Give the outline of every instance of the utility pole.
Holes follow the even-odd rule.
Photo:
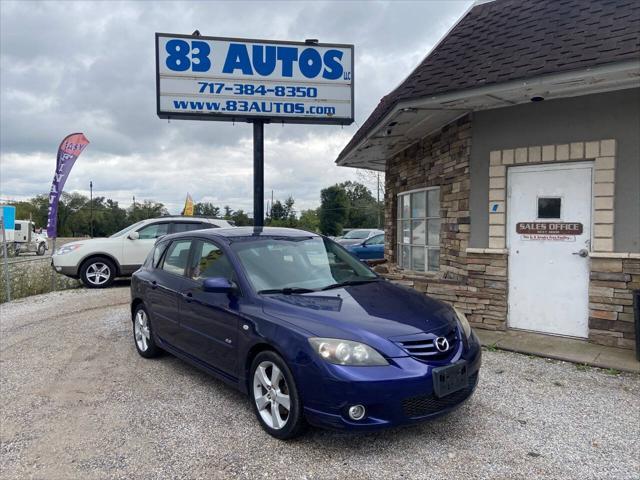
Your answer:
[[[93,205],[92,194],[93,184],[91,180],[90,183],[90,236],[93,237]]]

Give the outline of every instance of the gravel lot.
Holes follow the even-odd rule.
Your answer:
[[[131,339],[128,306],[129,294],[127,284],[105,291],[72,290],[33,297],[2,305],[0,327],[0,476],[7,479],[205,478],[342,479],[475,478],[640,479],[640,377],[628,374],[612,374],[598,369],[579,370],[575,365],[503,352],[486,351],[479,389],[467,404],[448,417],[418,426],[365,435],[358,435],[312,430],[303,438],[285,444],[262,433],[244,396],[169,355],[150,361],[137,356]]]

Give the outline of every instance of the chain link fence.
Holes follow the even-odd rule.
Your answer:
[[[41,294],[59,290],[64,290],[81,286],[80,282],[55,272],[51,265],[50,249],[45,256],[36,256],[32,254],[25,254],[7,259],[6,266],[2,255],[2,247],[0,243],[0,303],[8,302],[10,293],[10,300],[22,298],[33,295]],[[74,240],[76,239],[58,239],[57,246]]]

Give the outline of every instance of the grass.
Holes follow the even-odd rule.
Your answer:
[[[586,364],[576,364],[576,369],[579,371],[589,371],[593,368],[590,365]]]
[[[75,288],[79,286],[79,282],[61,275],[53,272],[50,263],[50,258],[46,257],[42,257],[29,261],[9,264],[9,281],[11,292],[11,299],[17,299],[49,292],[52,291],[51,277],[53,273],[55,283],[53,290],[64,290],[70,288]],[[5,280],[4,265],[0,265],[0,303],[7,302]]]
[[[498,348],[496,343],[492,343],[494,344],[486,345],[484,346],[485,350],[492,352],[494,352],[498,351]]]

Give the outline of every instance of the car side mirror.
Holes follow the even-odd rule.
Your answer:
[[[136,231],[132,232],[131,231],[128,235],[128,238],[131,240],[138,240],[139,238],[139,233]]]
[[[213,277],[209,278],[205,278],[202,287],[204,292],[213,293],[231,293],[234,289],[233,284],[227,279],[223,277]]]

